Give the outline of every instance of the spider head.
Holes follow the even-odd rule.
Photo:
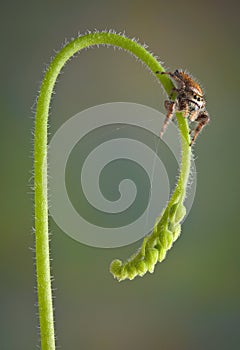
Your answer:
[[[204,97],[203,95],[199,93],[200,92],[195,90],[197,89],[190,89],[189,94],[188,92],[189,97],[188,95],[190,101],[191,101],[199,107],[199,109],[201,109],[205,106],[206,102]]]

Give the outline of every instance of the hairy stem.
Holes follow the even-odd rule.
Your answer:
[[[35,197],[35,226],[36,248],[36,265],[38,298],[41,340],[41,346],[42,350],[55,350],[54,323],[52,300],[49,249],[48,216],[48,210],[47,173],[47,129],[49,110],[53,90],[58,76],[63,67],[70,58],[79,51],[85,48],[95,45],[110,45],[119,47],[129,52],[138,58],[155,74],[156,71],[163,71],[163,68],[154,56],[150,53],[142,46],[135,41],[124,36],[113,33],[105,32],[97,32],[79,37],[73,40],[64,47],[56,56],[51,63],[44,77],[40,91],[37,104],[35,126],[34,157],[34,169],[35,175],[34,179]],[[173,87],[171,80],[165,75],[159,75],[158,77],[168,95]],[[184,175],[181,181],[181,175],[179,181],[180,187],[184,186]],[[182,174],[184,167],[184,163],[182,166]]]
[[[156,263],[164,260],[168,251],[179,236],[181,232],[181,226],[180,224],[186,213],[186,209],[184,206],[184,201],[186,194],[186,188],[190,172],[191,158],[191,152],[188,122],[183,116],[181,112],[176,112],[177,119],[181,138],[182,150],[181,169],[176,187],[169,201],[167,206],[157,220],[154,229],[144,240],[142,246],[137,253],[133,254],[124,264],[122,261],[117,259],[113,261],[110,267],[110,270],[114,277],[121,281],[127,279],[131,280],[138,276],[142,276],[147,272],[153,273]]]

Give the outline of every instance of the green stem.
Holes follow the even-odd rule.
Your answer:
[[[189,130],[187,119],[183,117],[182,112],[176,112],[177,121],[181,137],[182,155],[180,173],[176,187],[169,201],[167,206],[163,211],[160,217],[156,221],[154,229],[144,240],[141,249],[125,262],[117,259],[113,261],[110,267],[110,270],[114,277],[121,281],[127,279],[131,280],[138,276],[142,276],[147,272],[153,273],[156,263],[164,260],[167,252],[172,246],[175,240],[179,237],[181,230],[181,226],[180,224],[186,213],[186,209],[184,206],[184,202],[186,194],[186,188],[190,172],[191,158],[191,152]]]
[[[154,56],[139,44],[133,40],[129,39],[124,36],[113,33],[103,32],[97,32],[74,39],[61,50],[52,61],[47,71],[43,80],[38,99],[36,112],[35,131],[34,154],[34,165],[35,177],[34,181],[35,191],[35,212],[36,258],[36,268],[38,296],[41,342],[41,346],[42,350],[55,350],[54,324],[51,287],[49,245],[48,222],[47,179],[47,129],[49,110],[53,90],[58,76],[63,67],[70,58],[79,51],[85,48],[95,45],[112,45],[123,49],[131,53],[145,63],[153,74],[157,71],[163,71],[163,68]],[[171,81],[167,75],[159,75],[158,78],[169,95],[173,85]]]
[[[178,127],[180,132],[181,140],[182,153],[181,166],[178,183],[177,184],[174,194],[172,196],[168,206],[170,207],[176,200],[177,194],[178,196],[179,190],[181,193],[181,198],[182,202],[184,201],[186,193],[186,188],[189,176],[190,171],[191,159],[191,147],[189,146],[190,142],[189,129],[187,119],[183,117],[181,112],[176,112],[176,116],[178,123]]]

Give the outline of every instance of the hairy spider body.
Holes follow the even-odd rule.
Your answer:
[[[196,124],[195,128],[190,131],[191,137],[191,141],[190,146],[192,146],[196,139],[199,133],[202,129],[210,120],[208,113],[205,107],[206,103],[202,89],[199,85],[190,75],[183,71],[175,70],[175,73],[167,72],[157,72],[155,73],[166,74],[170,76],[174,84],[174,87],[171,92],[169,96],[169,100],[166,100],[164,105],[167,111],[166,117],[160,133],[160,137],[162,137],[170,120],[171,120],[176,110],[177,111],[182,111],[184,116],[190,120],[190,122],[195,122]]]

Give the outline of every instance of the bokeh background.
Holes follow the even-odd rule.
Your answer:
[[[222,350],[239,348],[240,341],[239,326],[240,319],[239,234],[239,107],[240,58],[239,39],[239,3],[233,0],[225,1],[124,1],[45,0],[41,1],[14,1],[1,3],[1,95],[1,126],[0,130],[1,178],[0,303],[0,349],[35,349],[39,343],[35,287],[34,254],[31,250],[34,246],[33,225],[33,199],[30,186],[31,182],[34,114],[31,109],[34,104],[45,67],[64,41],[89,29],[115,29],[148,44],[151,50],[161,58],[167,68],[186,68],[201,80],[206,90],[211,123],[203,132],[195,147],[198,182],[196,197],[192,210],[184,224],[182,235],[164,263],[157,266],[155,273],[129,282],[117,283],[108,272],[110,261],[116,257],[124,258],[130,255],[140,243],[117,249],[99,249],[85,246],[72,240],[51,221],[51,247],[57,341],[61,349],[156,349],[170,350],[215,349]],[[86,51],[68,64],[59,80],[52,106],[50,134],[54,132],[69,117],[88,107],[107,102],[126,101],[144,104],[163,111],[163,91],[150,74],[127,53],[101,48]]]

